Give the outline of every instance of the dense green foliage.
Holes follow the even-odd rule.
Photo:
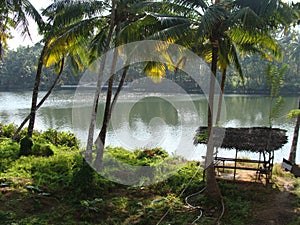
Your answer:
[[[238,74],[232,70],[230,70],[228,76],[228,80],[226,83],[225,92],[233,93],[240,93],[244,91],[247,93],[264,93],[268,94],[268,84],[265,75],[266,67],[271,63],[266,59],[262,59],[259,55],[246,55],[241,61],[242,69],[243,70],[244,82],[240,79]],[[274,67],[280,68],[287,64],[288,67],[285,72],[284,82],[280,86],[280,90],[282,93],[297,94],[299,91],[299,70],[300,68],[298,64],[300,51],[299,44],[299,40],[300,36],[299,33],[295,35],[290,34],[285,36],[281,38],[279,42],[283,49],[283,57],[282,61],[275,61],[271,62]]]
[[[27,46],[28,47],[21,46],[15,50],[8,50],[5,54],[0,62],[0,90],[32,90],[34,83],[37,67],[37,63],[42,47],[40,44],[35,44],[37,45],[31,47]],[[41,84],[41,89],[47,89],[51,86],[57,75],[54,70],[54,66],[50,67],[44,67]],[[62,76],[61,84],[77,84],[81,75],[75,73],[72,69],[71,65],[68,65],[65,69]]]
[[[34,150],[42,152],[50,148],[54,155],[47,156],[34,154],[27,156],[19,156],[19,142],[12,141],[10,132],[16,128],[12,125],[1,125],[0,142],[0,223],[24,225],[31,224],[122,224],[155,224],[162,218],[162,224],[185,224],[193,221],[199,214],[199,209],[192,210],[186,207],[184,197],[199,191],[203,186],[202,170],[198,162],[185,162],[174,175],[161,182],[146,186],[130,187],[111,182],[94,171],[82,158],[77,139],[70,133],[50,130],[40,133],[35,131],[33,136]],[[221,224],[229,225],[250,224],[256,224],[256,219],[253,215],[253,211],[258,207],[260,201],[270,194],[279,192],[276,188],[266,188],[258,183],[249,184],[233,183],[225,181],[219,181],[226,208]],[[138,150],[130,152],[122,148],[115,148],[107,147],[105,155],[106,160],[109,155],[131,165],[155,165],[170,157],[164,150],[158,148]],[[198,195],[191,199],[192,204],[201,206],[204,210],[203,216],[196,224],[215,224],[217,218],[223,209],[211,199],[207,199],[204,195]],[[275,167],[273,175],[282,176],[287,176],[279,167]],[[299,184],[298,180],[295,184],[295,194],[299,196]],[[297,224],[298,218],[289,218],[290,225]],[[300,202],[296,197],[295,206],[299,206]],[[293,179],[290,174],[287,179]],[[162,216],[167,212],[166,217]]]

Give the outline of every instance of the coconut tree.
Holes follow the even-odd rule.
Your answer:
[[[276,0],[268,1],[243,1],[239,0],[235,1],[214,1],[212,5],[207,1],[179,0],[175,0],[171,3],[182,5],[185,8],[191,8],[188,14],[192,29],[188,37],[184,36],[186,40],[190,41],[191,33],[196,31],[196,41],[192,42],[195,44],[194,50],[200,55],[204,55],[211,64],[211,78],[209,98],[208,117],[208,132],[210,137],[212,137],[213,121],[213,109],[214,89],[218,64],[223,73],[223,82],[225,78],[227,66],[231,63],[235,64],[239,71],[241,72],[235,48],[239,48],[247,50],[259,50],[265,47],[265,51],[259,51],[266,56],[271,53],[275,55],[278,54],[278,45],[270,34],[271,31],[281,26],[291,23],[293,14],[288,6],[280,1]],[[206,161],[207,171],[207,186],[210,191],[211,197],[218,197],[218,189],[215,181],[215,177],[213,165],[213,139],[209,138]],[[170,29],[167,35],[164,32],[164,36],[179,36],[178,31],[174,31]],[[208,48],[201,49],[202,43],[207,43]],[[203,52],[205,49],[209,51]]]
[[[125,0],[121,1],[112,1],[106,5],[111,13],[105,16],[99,17],[99,24],[102,24],[102,29],[99,29],[91,45],[91,55],[93,60],[110,49],[116,47],[121,44],[125,44],[133,41],[142,40],[148,36],[152,29],[145,29],[147,25],[159,23],[158,21],[153,19],[153,17],[149,16],[148,12],[155,11],[159,11],[162,4],[156,1],[146,1]],[[113,97],[112,92],[112,88],[114,80],[114,62],[112,66],[109,76],[103,119],[100,131],[95,141],[97,154],[94,163],[95,168],[101,168],[107,130],[113,108],[124,82],[129,67],[127,65],[123,71],[122,77],[119,83],[117,91]],[[105,55],[101,62],[100,66],[97,84],[97,88],[94,97],[91,120],[89,128],[87,146],[85,156],[88,162],[92,162],[92,150],[94,137],[93,137],[97,112],[99,97],[103,75],[103,71],[105,64]],[[114,50],[113,62],[116,60],[118,52]],[[134,30],[139,32],[132,32]],[[107,24],[104,27],[103,24]]]
[[[7,39],[11,38],[10,32],[12,29],[21,28],[21,35],[27,35],[30,37],[28,17],[32,18],[38,25],[41,30],[43,25],[43,21],[41,16],[32,4],[27,0],[3,0],[0,4],[0,60],[2,57],[2,53],[3,49],[7,48]]]
[[[78,69],[83,67],[84,59],[86,55],[84,48],[88,42],[89,38],[92,35],[90,27],[95,27],[95,19],[91,18],[92,12],[97,11],[102,11],[105,9],[99,6],[98,2],[85,2],[75,1],[56,1],[48,7],[43,13],[44,15],[48,17],[49,22],[45,25],[43,42],[45,43],[39,59],[32,99],[31,112],[28,128],[28,136],[31,137],[33,131],[37,108],[37,103],[40,81],[41,80],[42,68],[44,65],[49,66],[53,64],[61,65],[67,56],[72,56],[70,58],[72,65]],[[86,11],[87,7],[90,11]]]

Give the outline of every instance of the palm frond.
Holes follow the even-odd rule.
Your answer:
[[[161,81],[164,76],[165,78],[166,72],[166,68],[165,64],[158,62],[154,62],[150,61],[152,62],[147,62],[144,68],[144,70],[145,74],[153,80],[153,82],[157,83]]]
[[[137,20],[125,25],[122,24],[121,27],[123,27],[120,32],[119,35],[120,44],[123,44],[143,39],[146,35],[146,33],[153,29],[149,29],[150,27],[152,28],[158,24],[158,19],[154,16],[150,14],[146,14],[145,16],[138,20]]]
[[[30,2],[31,1],[25,0],[20,1],[22,2],[25,13],[34,20],[37,24],[40,30],[42,30],[43,29],[45,25],[43,19],[41,15],[37,10]]]
[[[189,20],[179,18],[171,17],[167,17],[161,16],[163,17],[157,17],[162,26],[161,25],[160,30],[149,36],[145,39],[164,40],[172,39],[176,40],[181,39],[179,38],[188,36],[190,29],[190,25],[191,25]]]
[[[42,15],[46,16],[50,19],[48,19],[49,23],[53,23],[54,26],[59,27],[66,25],[88,18],[101,15],[106,9],[104,6],[103,1],[76,1],[69,0],[65,1],[59,1],[55,2],[45,9],[42,13]]]
[[[201,37],[207,37],[211,35],[212,31],[216,29],[226,18],[227,17],[227,13],[225,9],[222,6],[218,5],[215,5],[211,6],[207,9],[206,10],[202,18],[198,27],[198,36]]]
[[[296,14],[294,10],[285,3],[280,0],[236,0],[235,3],[237,7],[241,9],[244,8],[250,8],[254,13],[260,17],[263,22],[265,26],[264,28],[267,29],[277,29],[279,25],[281,25],[285,27],[290,25],[296,18]]]
[[[94,61],[103,54],[103,52],[105,49],[106,42],[107,38],[108,26],[103,26],[100,30],[91,41],[89,49],[90,49],[90,58],[89,60],[91,64]]]
[[[275,38],[266,33],[257,32],[255,33],[250,32],[252,31],[236,28],[238,29],[232,29],[228,34],[234,43],[235,43],[239,45],[255,45],[259,48],[261,48],[267,50],[266,53],[268,52],[274,57],[277,59],[281,59],[282,57],[282,51],[280,46]],[[269,58],[268,54],[264,55]]]
[[[174,3],[185,6],[192,8],[201,8],[202,10],[206,10],[208,8],[208,4],[207,1],[201,0],[174,0]]]

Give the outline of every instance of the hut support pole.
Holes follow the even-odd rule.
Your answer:
[[[234,173],[234,181],[236,176],[236,172],[237,160],[238,150],[236,150],[235,159]]]
[[[256,173],[256,177],[255,182],[260,179],[260,174],[261,162],[260,164],[261,160],[261,154],[263,153],[259,152],[259,160],[257,161],[259,161]]]

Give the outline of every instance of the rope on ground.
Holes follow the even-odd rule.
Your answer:
[[[194,206],[188,202],[188,199],[202,193],[206,190],[206,187],[200,190],[200,191],[187,196],[185,199],[185,203],[190,207],[193,209],[199,209],[199,214],[196,218],[192,223],[193,224],[197,222],[203,215],[203,210],[201,206]],[[191,178],[185,187],[179,195],[178,197],[180,198],[184,193],[187,189],[191,182],[195,177],[199,171],[201,167],[201,165],[199,165],[196,172],[195,173]],[[221,196],[222,211],[220,215],[216,221],[216,224],[219,225],[220,223],[220,221],[224,215],[225,211],[225,206],[223,197]],[[171,209],[171,207],[170,207],[157,223],[156,225],[159,225],[169,213]],[[206,169],[207,168],[203,169],[206,170]]]
[[[218,225],[220,224],[220,221],[224,215],[225,211],[225,206],[223,197],[221,196],[222,211],[219,217],[216,222],[217,224]]]
[[[201,166],[200,163],[195,173],[190,179],[188,183],[187,183],[185,187],[178,196],[180,198],[184,193],[187,189],[190,184],[200,170],[201,168]],[[157,225],[159,225],[169,213],[171,209],[171,206],[166,212],[156,224]]]
[[[192,223],[193,224],[197,222],[202,216],[203,215],[203,211],[201,207],[199,206],[195,206],[189,203],[188,200],[189,198],[193,197],[202,193],[206,190],[206,187],[204,187],[204,188],[200,190],[200,191],[187,196],[185,199],[185,203],[190,207],[193,209],[199,209],[199,214],[196,218]]]

